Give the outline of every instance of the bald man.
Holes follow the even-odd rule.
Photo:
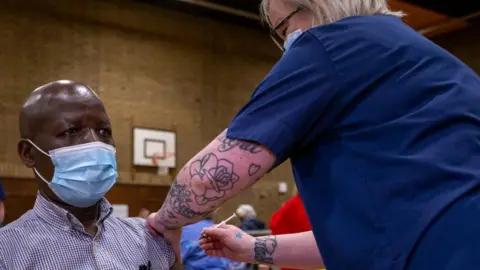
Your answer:
[[[153,237],[149,234],[143,219],[137,218],[122,219],[111,216],[112,208],[104,196],[115,183],[117,178],[117,166],[115,156],[115,145],[110,121],[102,102],[94,91],[84,84],[71,81],[57,81],[49,83],[34,90],[25,102],[20,114],[20,141],[18,145],[18,152],[23,164],[32,170],[38,185],[38,194],[34,207],[20,218],[0,230],[0,269],[132,269],[168,269],[174,266],[174,253],[161,237]]]

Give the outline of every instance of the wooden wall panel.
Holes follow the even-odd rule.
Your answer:
[[[158,210],[165,198],[169,187],[125,184],[116,184],[106,196],[110,203],[115,204],[129,204],[129,216],[137,216],[141,208],[146,208],[152,211]],[[27,211],[32,208],[37,194],[37,186],[35,180],[31,178],[4,178],[3,181],[5,192],[7,197],[5,202],[6,212],[5,223],[8,223],[18,218]]]
[[[463,20],[456,19],[444,14],[418,6],[398,0],[390,0],[389,3],[390,7],[394,10],[403,11],[406,15],[403,20],[413,28],[430,38],[436,36],[461,29],[467,26],[467,23]]]

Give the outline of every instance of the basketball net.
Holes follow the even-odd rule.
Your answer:
[[[157,175],[164,176],[170,175],[169,174],[169,168],[165,166],[163,166],[163,162],[162,161],[172,157],[176,154],[172,153],[166,153],[166,155],[164,156],[159,155],[158,153],[154,153],[152,159],[152,164],[156,166],[157,166]]]

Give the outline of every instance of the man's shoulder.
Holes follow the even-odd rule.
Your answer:
[[[23,234],[27,231],[31,231],[34,228],[38,228],[38,224],[39,222],[35,217],[35,216],[31,210],[26,213],[16,220],[8,224],[1,228],[0,229],[0,241],[2,240],[9,235],[19,234]]]
[[[152,236],[149,232],[147,228],[146,220],[141,218],[127,218],[111,217],[107,219],[109,223],[113,226],[114,230],[110,231],[118,236],[121,233],[125,235],[130,241],[134,241],[140,247],[146,248],[144,249],[148,251],[150,258],[161,258],[166,260],[170,266],[173,264],[175,257],[170,245],[165,241],[163,237],[159,236]]]
[[[114,222],[120,223],[124,224],[128,226],[140,227],[145,227],[146,225],[146,220],[142,218],[134,217],[123,218],[117,217],[113,217],[113,216],[109,218]]]
[[[141,218],[126,218],[112,217],[107,220],[115,227],[113,228],[118,229],[124,232],[128,232],[128,233],[145,240],[151,240],[162,246],[167,244],[162,237],[155,237],[150,234],[147,228],[146,220]]]
[[[148,232],[146,225],[146,220],[145,220],[141,218],[124,218],[116,217],[112,216],[107,219],[108,222],[115,226],[115,228],[122,228],[122,230],[126,230],[133,233],[143,235]]]
[[[14,250],[15,247],[19,247],[27,245],[29,240],[33,234],[38,233],[43,229],[42,225],[40,221],[36,219],[33,213],[29,211],[18,219],[6,225],[0,229],[0,256],[9,250],[2,249],[1,247],[10,247],[10,250]]]

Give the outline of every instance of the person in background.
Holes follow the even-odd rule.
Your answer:
[[[263,230],[266,228],[265,223],[260,220],[257,219],[256,211],[255,210],[252,205],[244,204],[242,204],[237,208],[236,213],[240,220],[241,221],[240,228],[245,231],[259,230]]]
[[[301,198],[296,187],[294,187],[293,196],[272,215],[269,226],[271,230],[272,235],[278,235],[296,233],[311,231],[311,226],[309,222],[307,214],[302,202]],[[280,268],[283,270],[294,270],[296,269],[290,268]]]
[[[116,182],[118,176],[115,145],[110,121],[103,104],[96,93],[86,85],[71,81],[54,81],[38,88],[31,93],[24,104],[19,117],[20,140],[18,144],[18,153],[23,164],[32,170],[38,186],[38,193],[33,209],[0,230],[0,270],[89,269],[168,269],[174,265],[175,259],[173,249],[160,237],[153,237],[147,230],[145,220],[137,218],[119,218],[112,216],[113,208],[104,196]]]
[[[203,229],[214,225],[213,218],[214,213],[212,213],[205,218],[205,219],[190,225],[184,227],[182,231],[181,241],[180,242],[183,265],[185,270],[207,269],[214,270],[232,270],[233,262],[228,259],[216,257],[207,256],[200,246],[198,241],[201,236],[201,233]]]
[[[0,182],[0,228],[3,227],[3,224],[5,216],[5,207],[4,203],[5,199],[5,194],[4,189],[2,184]]]
[[[296,188],[295,187],[292,193],[294,195],[272,215],[269,226],[273,235],[277,235],[310,231],[311,227],[308,217],[301,198]]]

